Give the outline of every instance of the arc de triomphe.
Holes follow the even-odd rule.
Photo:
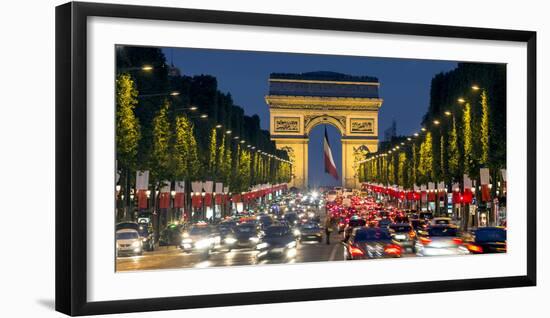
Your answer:
[[[271,139],[276,142],[277,148],[287,150],[293,165],[293,178],[290,185],[299,188],[306,188],[308,184],[308,147],[310,131],[319,124],[330,124],[337,128],[341,134],[342,148],[342,186],[349,188],[359,188],[356,162],[362,160],[368,152],[377,152],[378,146],[378,113],[383,101],[379,96],[379,79],[367,76],[352,76],[330,72],[311,72],[300,74],[292,74],[274,73],[269,76],[269,94],[265,98],[270,110],[270,127]]]

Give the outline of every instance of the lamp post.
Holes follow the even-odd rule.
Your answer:
[[[121,220],[121,197],[120,199],[121,193],[121,185],[117,184],[115,187],[115,198],[116,212],[116,216],[117,222]]]
[[[173,223],[174,216],[177,220],[178,219],[176,214],[175,205],[175,198],[176,192],[177,191],[173,190],[170,192],[171,198],[171,207],[172,211],[170,217],[170,223]]]
[[[201,218],[204,219],[205,219],[205,209],[204,200],[206,193],[203,191],[201,194]]]

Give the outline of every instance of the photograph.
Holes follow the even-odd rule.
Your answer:
[[[505,63],[486,63],[440,60],[216,49],[115,45],[115,127],[109,127],[115,136],[115,164],[113,191],[113,227],[115,256],[115,272],[302,263],[306,262],[369,261],[395,262],[399,258],[423,258],[435,256],[470,257],[480,254],[507,252],[506,96],[507,76]]]

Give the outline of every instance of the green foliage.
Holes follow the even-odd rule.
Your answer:
[[[171,136],[170,124],[168,120],[168,110],[170,105],[167,99],[153,120],[153,139],[151,160],[152,174],[154,180],[165,180],[170,174],[169,168],[170,160],[169,143]]]
[[[226,138],[225,134],[222,134],[222,138],[219,147],[217,156],[216,173],[216,179],[220,180],[225,182],[227,173],[225,163],[226,140]]]
[[[130,75],[126,74],[121,74],[117,76],[116,85],[116,152],[119,167],[126,169],[134,169],[136,164],[136,158],[138,150],[138,144],[140,137],[140,127],[139,122],[134,113],[135,108],[138,102],[137,97],[138,93],[135,84]]]
[[[448,166],[448,171],[451,177],[451,181],[458,180],[460,177],[459,163],[460,161],[461,155],[459,150],[458,139],[456,124],[454,117],[453,116],[451,127],[451,129],[449,133],[447,162]]]
[[[488,164],[489,160],[489,109],[487,93],[484,89],[481,95],[481,109],[482,113],[481,122],[481,164]]]
[[[400,152],[398,155],[398,175],[397,182],[399,185],[406,186],[408,183],[406,170],[407,160],[407,156],[405,152]]]
[[[412,185],[418,185],[417,174],[418,176],[418,158],[416,142],[413,142],[412,145],[412,151],[411,149],[412,155],[412,165],[410,175]]]
[[[200,166],[198,155],[197,146],[193,131],[193,125],[185,115],[176,116],[174,146],[173,155],[176,168],[175,169],[175,177],[191,180],[197,178]]]
[[[217,157],[216,157],[218,152],[217,145],[217,131],[216,127],[211,129],[210,140],[209,154],[208,167],[208,173],[209,177],[213,180],[216,174],[217,170]]]
[[[240,185],[239,191],[247,191],[250,186],[251,180],[251,157],[250,152],[245,150],[240,150],[240,156],[238,170],[238,177]]]
[[[449,181],[447,177],[447,145],[445,141],[444,134],[441,134],[440,137],[439,145],[440,153],[439,163],[440,167],[439,168],[440,172],[439,176],[439,180],[444,180],[447,182]]]
[[[425,136],[425,138],[420,147],[419,159],[418,172],[421,179],[420,183],[425,183],[433,180],[433,158],[432,151],[433,147],[432,134],[428,131]]]
[[[231,178],[232,161],[231,140],[227,138],[225,146],[224,159],[222,164],[220,168],[221,168],[221,174],[223,178],[223,182],[228,185]],[[231,188],[230,191],[234,191]]]
[[[473,175],[474,164],[473,161],[474,160],[473,155],[473,146],[471,118],[471,107],[470,103],[466,103],[464,107],[463,114],[463,121],[462,125],[463,131],[463,140],[464,168],[466,173],[471,176]]]

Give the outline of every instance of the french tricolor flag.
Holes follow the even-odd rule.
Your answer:
[[[334,177],[337,181],[339,178],[338,173],[335,165],[330,146],[328,138],[327,131],[326,127],[325,126],[324,145],[324,152],[325,172],[327,173]]]

